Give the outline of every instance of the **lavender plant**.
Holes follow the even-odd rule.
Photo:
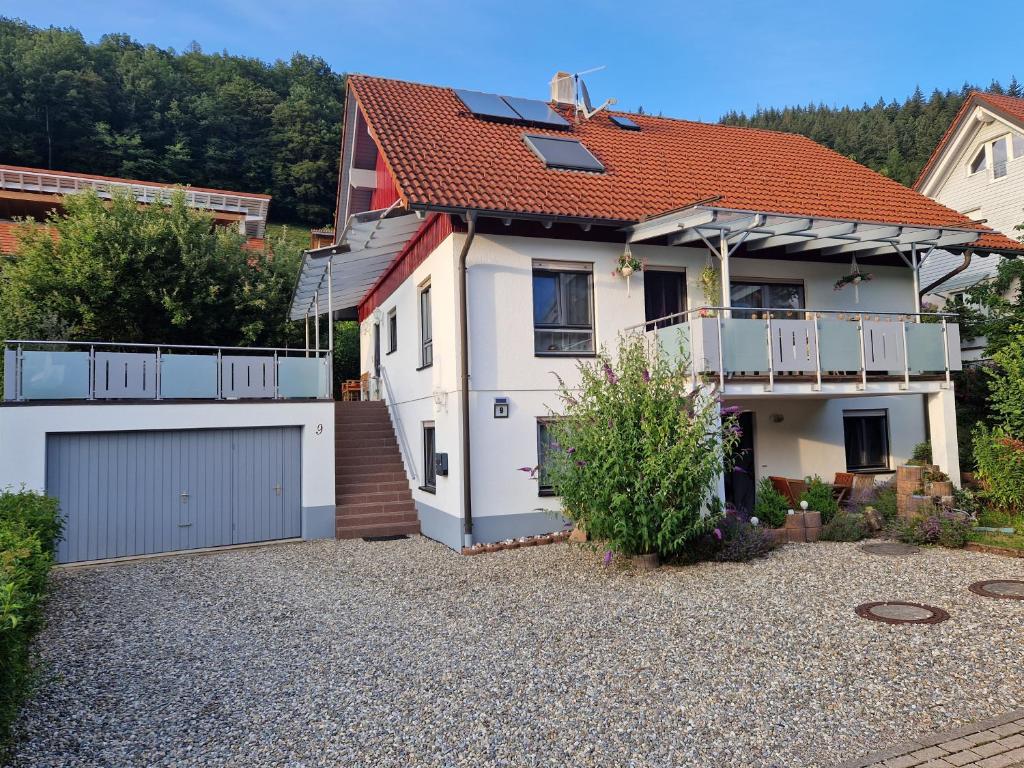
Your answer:
[[[564,514],[583,526],[593,538],[606,541],[611,549],[626,555],[656,553],[666,558],[681,554],[700,537],[713,531],[720,517],[721,501],[716,494],[717,482],[740,432],[733,412],[722,411],[713,383],[690,390],[685,374],[689,367],[683,353],[668,355],[655,343],[640,335],[621,336],[615,357],[603,351],[594,362],[579,364],[579,385],[572,388],[559,379],[560,413],[550,426],[555,445],[548,472],[562,500]]]

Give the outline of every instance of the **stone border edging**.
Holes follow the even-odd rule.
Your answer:
[[[980,544],[973,542],[968,542],[964,548],[968,551],[997,555],[1015,558],[1024,558],[1024,550],[998,547]]]

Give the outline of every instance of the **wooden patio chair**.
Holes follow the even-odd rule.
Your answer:
[[[795,502],[794,509],[799,509],[799,504],[801,496],[807,492],[808,488],[808,483],[804,480],[792,479],[788,479],[789,486],[791,490],[792,496]]]
[[[794,482],[786,478],[777,476],[770,476],[770,480],[775,488],[788,502],[791,508],[795,509],[798,507],[799,497],[795,495],[791,484]]]
[[[359,379],[352,379],[342,382],[341,395],[343,401],[357,401],[361,399],[362,384]]]
[[[833,494],[838,504],[841,504],[852,496],[855,476],[853,473],[845,472],[836,472],[834,476],[833,489]]]

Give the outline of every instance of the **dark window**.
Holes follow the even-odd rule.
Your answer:
[[[388,354],[395,352],[397,349],[397,317],[396,310],[392,309],[387,318],[388,340]]]
[[[533,299],[536,354],[586,355],[594,353],[594,339],[592,302],[593,288],[591,271],[550,267],[535,267],[533,273]]]
[[[455,93],[474,116],[489,117],[513,121],[519,121],[520,115],[499,96],[495,94],[456,89]]]
[[[570,124],[562,116],[543,101],[506,96],[501,98],[526,122],[547,126],[567,128]]]
[[[993,169],[993,174],[994,178],[1000,178],[1006,176],[1007,172],[1008,151],[1006,137],[995,140],[991,145]]]
[[[573,139],[558,138],[549,136],[525,135],[524,139],[530,148],[549,168],[601,172],[605,170],[603,165],[579,140]]]
[[[686,293],[684,276],[682,272],[647,269],[643,273],[645,304],[645,318],[648,323],[648,329],[665,327],[685,322],[686,317],[680,314],[686,310]]]
[[[421,289],[419,296],[420,314],[421,358],[420,363],[422,368],[432,365],[433,356],[432,351],[432,328],[431,295],[430,286],[428,285]]]
[[[970,173],[973,174],[983,170],[987,167],[986,156],[985,150],[983,146],[978,152],[970,165]]]
[[[432,491],[436,489],[436,480],[435,457],[436,453],[435,434],[435,428],[433,423],[428,423],[423,425],[423,450],[424,474],[423,489]]]
[[[381,333],[380,322],[375,322],[373,328],[373,355],[374,377],[380,378],[381,347]]]
[[[887,410],[846,410],[843,415],[847,471],[853,472],[862,471],[877,471],[889,469],[889,438]]]
[[[627,130],[640,131],[640,126],[630,118],[619,115],[614,115],[610,117],[611,122],[618,126]]]
[[[540,495],[554,495],[554,490],[549,476],[548,463],[552,449],[552,438],[549,426],[549,421],[540,419],[537,423],[537,458],[539,491]]]
[[[783,310],[782,314],[776,312],[775,317],[785,318],[787,314],[786,310],[801,310],[804,306],[804,287],[802,283],[780,283],[761,281],[750,281],[740,280],[731,282],[730,295],[730,303],[733,308],[754,310],[769,309]],[[733,311],[733,317],[760,319],[764,313],[755,311]],[[793,317],[800,313],[790,312]]]

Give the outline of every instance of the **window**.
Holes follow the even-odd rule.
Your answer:
[[[589,265],[542,262],[535,262],[533,270],[533,296],[535,343],[535,354],[540,355],[589,355],[594,353],[593,309],[592,304],[593,291],[592,270]]]
[[[548,472],[548,463],[552,448],[552,439],[549,427],[551,420],[541,419],[537,421],[537,443],[538,489],[539,496],[554,496],[555,494]]]
[[[397,350],[397,318],[396,309],[392,309],[388,314],[387,319],[388,348],[387,353],[390,354]]]
[[[986,148],[982,147],[971,162],[969,168],[970,175],[986,169],[987,165],[987,161],[985,149]]]
[[[420,328],[421,349],[420,366],[422,368],[432,365],[433,356],[432,351],[432,323],[431,300],[431,288],[429,283],[420,289],[419,296]]]
[[[523,138],[527,145],[549,168],[584,171],[601,172],[605,170],[603,165],[579,140],[526,134]]]
[[[791,310],[799,310],[804,308],[804,287],[802,283],[793,283],[747,280],[733,280],[730,285],[730,303],[733,308]],[[733,318],[758,319],[764,315],[756,311],[741,312],[733,311]],[[797,316],[796,312],[783,312],[785,316]]]
[[[843,414],[847,471],[854,472],[883,471],[889,469],[889,436],[887,410],[846,410]]]
[[[1008,154],[1006,137],[1003,137],[991,143],[993,178],[1001,178],[1007,175],[1007,166]]]
[[[648,269],[643,272],[645,307],[645,318],[648,323],[647,329],[661,328],[685,322],[686,317],[680,314],[686,310],[686,302],[685,273],[678,271]],[[667,318],[671,315],[677,316],[659,320],[659,318]]]
[[[423,484],[422,489],[432,492],[436,491],[436,477],[435,458],[436,454],[435,427],[433,422],[424,422],[423,427]]]
[[[1014,132],[1011,137],[1012,145],[1012,154],[1013,158],[1019,158],[1024,157],[1024,134]]]

